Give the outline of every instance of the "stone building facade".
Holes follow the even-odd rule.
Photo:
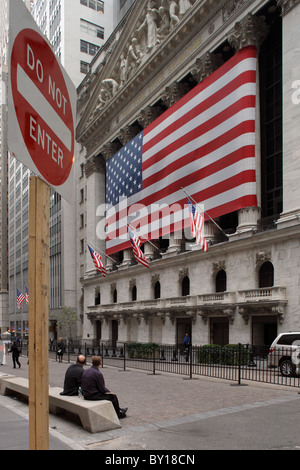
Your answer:
[[[267,346],[280,331],[299,330],[300,198],[300,159],[299,130],[300,106],[297,92],[300,82],[300,53],[297,47],[300,0],[225,0],[218,2],[210,0],[138,0],[111,37],[109,45],[93,60],[90,72],[78,89],[77,158],[82,162],[77,176],[78,218],[81,222],[77,259],[78,271],[78,303],[82,320],[82,340],[109,343],[132,341],[168,344],[181,343],[186,331],[191,334],[193,344],[208,344],[249,343]],[[222,231],[210,220],[205,221],[205,235],[209,243],[209,252],[204,252],[181,233],[171,233],[168,240],[157,239],[144,244],[145,255],[149,262],[149,269],[137,264],[130,248],[106,257],[104,237],[99,237],[99,227],[103,227],[105,212],[106,161],[198,84],[207,78],[245,46],[256,46],[258,54],[258,63],[256,87],[255,154],[258,205],[220,216],[215,220]],[[96,271],[87,248],[88,242],[100,253],[108,271],[106,278]]]

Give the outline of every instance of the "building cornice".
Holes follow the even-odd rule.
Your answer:
[[[210,246],[209,251],[205,253],[201,250],[186,251],[167,257],[151,261],[148,272],[150,281],[152,275],[159,273],[161,268],[168,269],[176,267],[180,270],[184,266],[191,266],[192,257],[194,262],[209,260],[215,261],[217,257],[221,258],[224,254],[228,255],[246,250],[253,250],[257,257],[265,247],[269,247],[272,243],[279,243],[288,239],[298,239],[300,234],[300,225],[299,223],[294,226],[259,232],[249,232],[242,234],[240,238],[235,238],[231,240]],[[107,273],[107,278],[111,283],[114,279],[129,278],[142,274],[146,269],[139,264],[134,264],[122,270],[117,269]],[[99,282],[106,282],[106,280],[94,271],[94,273],[81,280],[82,286],[99,285]]]
[[[90,96],[89,104],[82,113],[77,129],[77,141],[87,148],[87,158],[96,151],[117,133],[119,129],[112,129],[111,124],[114,120],[118,121],[120,110],[125,108],[159,73],[166,66],[172,62],[179,50],[184,50],[187,44],[201,34],[205,27],[209,30],[210,35],[218,33],[212,21],[218,13],[222,18],[222,27],[236,16],[237,12],[248,4],[250,0],[214,2],[207,0],[196,0],[193,6],[173,29],[150,51],[144,53],[135,71],[124,83],[120,84],[120,58],[125,55],[124,51],[129,45],[134,32],[141,23],[141,18],[145,13],[145,9],[147,2],[143,0],[138,5],[130,18],[130,24],[125,27],[114,49],[96,78],[89,77],[90,83],[93,83],[93,96]],[[160,83],[160,90],[166,95],[164,91],[171,87],[180,71],[183,71],[183,64],[174,65],[173,70],[164,83]],[[97,104],[98,97],[103,84],[107,91],[107,101]],[[195,53],[186,58],[186,62],[190,62],[189,66],[190,72],[197,66]],[[200,39],[197,48],[202,56],[208,52],[201,50],[202,45]],[[120,123],[121,128],[126,127],[128,123]],[[138,18],[133,25],[131,17]],[[81,108],[79,103],[79,113]]]

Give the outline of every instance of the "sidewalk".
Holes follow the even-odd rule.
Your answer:
[[[274,413],[278,413],[277,406],[296,407],[300,410],[300,396],[297,389],[251,382],[246,386],[241,386],[225,381],[203,377],[188,379],[181,376],[161,373],[156,375],[136,370],[121,371],[117,368],[105,367],[101,370],[104,375],[107,387],[117,394],[121,407],[128,407],[127,418],[121,421],[122,428],[114,431],[94,434],[86,433],[77,421],[50,415],[50,433],[53,447],[61,445],[66,449],[139,450],[155,448],[163,450],[168,449],[185,449],[188,444],[196,445],[194,439],[188,438],[188,433],[178,440],[177,429],[189,430],[201,421],[214,419],[214,427],[222,417],[232,418],[233,415],[242,417],[242,413],[251,411],[259,414],[274,407]],[[28,415],[28,405],[9,397],[0,397],[0,449],[4,448],[3,436],[8,435],[16,424],[16,418],[11,415],[12,411],[19,413],[17,420],[25,423]],[[49,385],[62,387],[65,373],[70,364],[56,362],[49,360]],[[10,355],[5,366],[0,366],[0,372],[28,378],[27,358],[21,358],[22,368],[13,370]],[[26,447],[27,431],[26,427],[18,423],[19,432],[23,435],[22,440],[15,441]],[[167,443],[163,443],[163,437],[168,435]]]

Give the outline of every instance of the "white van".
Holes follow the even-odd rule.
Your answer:
[[[296,373],[299,373],[300,367],[300,332],[288,332],[279,334],[270,347],[268,357],[268,367],[279,367],[282,375],[286,377],[290,377]]]

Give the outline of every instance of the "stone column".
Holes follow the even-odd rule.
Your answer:
[[[245,232],[253,230],[257,228],[257,221],[260,217],[261,212],[259,207],[247,207],[238,211],[238,224],[237,231],[238,233]]]
[[[170,240],[168,249],[166,253],[167,254],[175,253],[179,253],[181,250],[182,239],[182,235],[179,234],[179,232],[175,232],[170,234]]]
[[[101,331],[101,342],[105,342],[110,343],[110,321],[106,318],[104,318],[102,322]]]
[[[256,99],[256,126],[255,133],[256,137],[255,148],[256,174],[258,207],[249,207],[241,209],[238,213],[238,218],[239,224],[237,228],[237,234],[257,229],[257,222],[260,218],[261,192],[260,182],[261,168],[261,144],[260,121],[260,106],[259,83],[259,69],[257,65],[257,71],[256,88],[257,92]],[[228,37],[229,44],[234,48],[236,52],[247,46],[255,46],[258,51],[268,34],[269,28],[265,21],[264,17],[258,17],[250,13],[241,21],[236,23],[234,28],[230,33]]]
[[[159,253],[159,241],[154,240],[150,242],[152,243],[146,242],[144,244],[144,253],[147,260],[150,261],[154,260],[157,256],[157,253]],[[157,246],[157,248],[154,247]]]
[[[118,338],[118,342],[126,342],[128,338],[127,337],[127,319],[125,315],[119,315],[118,317],[119,321]]]
[[[201,57],[196,60],[196,65],[191,71],[193,78],[199,83],[203,81],[221,66],[223,65],[224,61],[220,54],[214,54],[209,51]],[[213,242],[214,238],[214,234],[217,229],[214,223],[210,219],[204,223],[204,237],[208,243]],[[195,244],[189,247],[193,250],[203,249],[199,245]]]
[[[176,341],[176,336],[175,319],[173,315],[169,312],[159,314],[160,317],[162,321],[162,344],[165,345],[175,345]]]
[[[147,343],[151,342],[151,321],[147,315],[145,314],[135,314],[133,315],[137,320],[139,325],[138,328],[138,342],[143,343]]]
[[[131,266],[132,262],[133,255],[132,248],[128,248],[128,249],[123,250],[123,259],[122,264],[118,266],[119,269],[122,268]]]
[[[300,0],[277,0],[277,4],[281,8],[283,35],[282,54],[283,52],[283,211],[277,223],[280,228],[289,226],[299,224],[300,212],[300,185],[297,177],[300,173],[300,136],[299,132],[300,112],[300,59],[299,36]]]
[[[87,189],[86,212],[86,237],[88,242],[92,244],[95,250],[97,248],[105,253],[105,239],[104,234],[102,235],[96,232],[97,221],[96,213],[99,206],[103,205],[103,216],[105,212],[105,161],[99,156],[94,156],[88,160],[85,166],[86,184]],[[94,270],[94,266],[88,249],[86,251],[86,262],[87,270]],[[102,257],[105,265],[105,256],[99,253]],[[98,238],[99,234],[101,238]]]

